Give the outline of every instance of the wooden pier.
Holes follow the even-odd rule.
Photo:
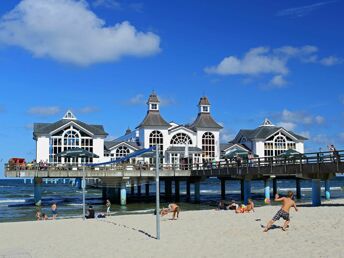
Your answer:
[[[325,186],[326,196],[330,197],[330,191],[329,180],[338,173],[344,173],[344,151],[339,151],[335,154],[329,152],[307,153],[302,155],[290,157],[261,157],[248,160],[244,160],[240,163],[234,160],[228,159],[217,162],[186,165],[179,165],[165,164],[160,167],[160,176],[162,181],[165,181],[165,195],[172,195],[172,181],[175,181],[175,188],[176,198],[178,201],[179,195],[179,184],[182,180],[187,182],[187,195],[190,195],[190,184],[195,184],[194,190],[195,200],[199,200],[200,194],[200,182],[210,177],[216,177],[220,179],[221,195],[225,197],[225,180],[240,180],[242,185],[242,196],[245,203],[250,196],[251,180],[264,180],[265,190],[265,198],[270,199],[270,180],[273,180],[273,193],[277,192],[276,179],[296,179],[296,196],[300,197],[300,188],[299,179],[305,179],[312,180],[313,205],[320,205],[320,180],[325,181]],[[5,177],[29,177],[34,178],[35,191],[35,195],[40,196],[39,190],[41,178],[81,178],[85,172],[86,179],[99,179],[103,187],[111,189],[103,192],[104,198],[109,198],[108,194],[115,195],[117,200],[126,200],[122,195],[126,194],[126,190],[128,182],[139,182],[148,185],[149,192],[149,183],[154,181],[155,173],[155,165],[148,165],[144,166],[140,165],[122,164],[109,166],[91,167],[86,167],[84,171],[82,167],[75,165],[51,165],[43,169],[36,166],[30,166],[30,169],[18,169],[5,165]],[[120,203],[125,205],[125,201]]]

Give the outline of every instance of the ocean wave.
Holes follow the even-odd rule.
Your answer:
[[[0,200],[0,203],[24,203],[25,201],[25,199],[3,199],[5,200]]]

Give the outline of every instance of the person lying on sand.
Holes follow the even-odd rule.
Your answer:
[[[252,211],[255,212],[254,207],[254,201],[253,203],[252,199],[248,199],[248,204],[246,205],[242,205],[235,210],[236,213],[243,213]]]
[[[173,212],[173,215],[172,220],[174,220],[177,215],[177,219],[179,216],[180,208],[177,204],[173,203],[172,203],[168,205],[168,208],[163,208],[160,213],[161,216],[165,216],[166,215],[170,212]]]
[[[281,217],[285,220],[284,224],[282,228],[283,231],[286,231],[288,226],[290,222],[289,213],[290,208],[293,207],[294,207],[295,211],[298,211],[295,201],[293,201],[293,192],[288,190],[287,197],[281,197],[281,199],[277,193],[275,196],[275,201],[282,201],[282,206],[281,208],[272,219],[272,220],[269,221],[266,227],[263,232],[267,232],[271,227],[273,223],[280,219]]]
[[[239,206],[233,199],[229,205],[228,205],[222,200],[221,200],[218,205],[217,209],[215,210],[236,210]]]

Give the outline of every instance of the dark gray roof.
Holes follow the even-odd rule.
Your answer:
[[[252,130],[243,129],[239,131],[239,132],[235,138],[235,139],[231,142],[236,143],[240,142],[241,137],[245,137],[249,140],[256,139],[265,139],[269,136],[272,135],[281,129],[283,129],[294,137],[299,140],[306,140],[308,139],[304,137],[296,134],[281,127],[275,126],[261,126],[257,128]]]
[[[160,102],[155,92],[153,91],[149,97],[149,100],[148,98],[147,104],[150,102],[158,102],[159,103]]]
[[[207,128],[218,129],[222,129],[223,127],[216,122],[209,113],[199,113],[197,117],[194,122],[190,125],[188,126],[194,130],[196,128]]]
[[[138,128],[146,126],[161,126],[170,127],[171,125],[164,120],[160,114],[160,111],[150,110],[147,113],[147,114],[144,119],[136,128]]]
[[[223,151],[233,146],[234,145],[240,146],[241,147],[249,151],[251,151],[246,145],[237,143],[229,142],[231,143],[221,143],[220,146],[220,151]]]
[[[185,151],[185,147],[183,146],[174,146],[167,148],[166,152],[175,153],[184,153]],[[197,147],[188,147],[188,151],[191,153],[202,153],[202,149],[201,149]]]
[[[122,143],[125,143],[129,145],[135,149],[140,149],[140,146],[135,142],[122,141],[118,141],[114,140],[115,141],[104,141],[104,143],[105,149],[109,150],[113,147]]]
[[[204,96],[200,98],[199,105],[210,105],[210,103],[207,97],[205,96]]]
[[[34,127],[33,134],[35,138],[39,135],[44,134],[48,134],[57,129],[72,121],[73,122],[95,135],[104,135],[104,136],[108,135],[104,130],[103,126],[101,125],[90,125],[80,121],[78,120],[62,119],[54,123],[34,123]]]

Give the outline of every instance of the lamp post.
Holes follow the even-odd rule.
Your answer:
[[[160,198],[159,181],[159,145],[156,145],[156,236],[157,240],[160,240],[160,203],[159,196]]]
[[[86,184],[85,179],[85,162],[83,162],[83,173],[82,186],[82,190],[83,206],[83,220],[85,220],[85,188]]]

